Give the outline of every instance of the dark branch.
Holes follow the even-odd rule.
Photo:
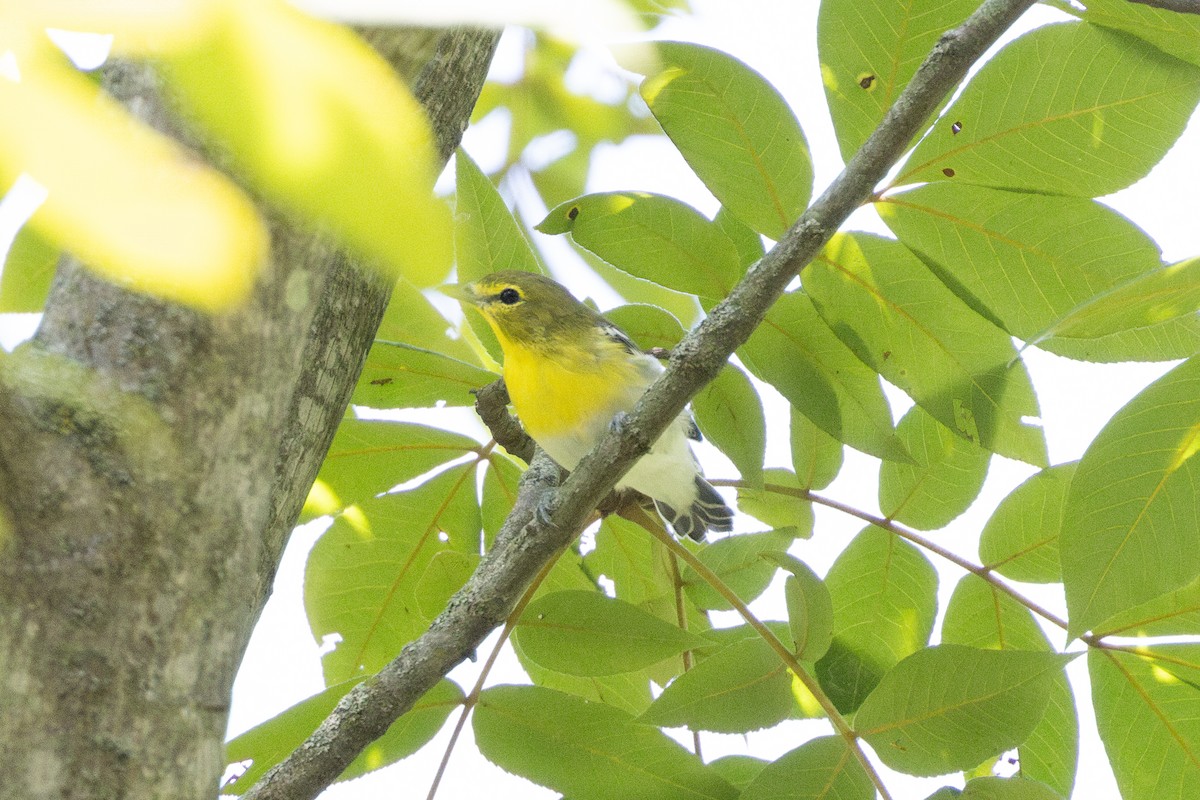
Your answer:
[[[508,410],[509,397],[504,379],[500,379],[474,392],[476,412],[488,428],[496,442],[511,454],[527,463],[531,462],[534,456],[535,444]]]
[[[757,264],[707,318],[675,348],[667,369],[628,416],[620,432],[610,432],[555,492],[550,460],[538,456],[522,483],[517,502],[501,536],[476,573],[424,635],[409,644],[377,678],[354,689],[302,747],[266,775],[247,795],[250,800],[311,798],[334,780],[362,747],[381,734],[423,694],[480,644],[487,633],[504,621],[523,590],[549,557],[571,540],[621,476],[679,414],[693,395],[716,376],[732,352],[747,339],[792,278],[812,259],[831,235],[870,195],[932,115],[943,97],[964,77],[968,69],[1035,0],[987,0],[966,22],[943,36],[886,117],[845,170],[771,251]],[[531,515],[548,498],[548,522]]]

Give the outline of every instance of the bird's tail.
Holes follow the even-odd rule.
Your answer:
[[[677,535],[689,537],[697,541],[703,541],[707,530],[726,532],[732,530],[733,512],[714,488],[702,476],[697,475],[695,479],[697,491],[697,498],[684,514],[660,501],[655,500],[655,506]]]

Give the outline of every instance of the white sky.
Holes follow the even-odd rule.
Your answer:
[[[694,40],[728,51],[764,74],[796,109],[814,157],[817,194],[842,169],[821,86],[815,44],[817,0],[744,0],[738,3],[692,0],[695,15],[667,22],[661,37]],[[296,531],[280,568],[274,593],[255,633],[234,689],[229,735],[236,735],[323,688],[318,651],[303,616],[302,585],[304,558],[324,525],[317,523]],[[1026,361],[1039,395],[1052,464],[1076,459],[1114,411],[1171,365],[1092,365],[1026,350]],[[1200,165],[1200,125],[1194,120],[1181,141],[1147,179],[1105,201],[1136,222],[1159,243],[1168,262],[1200,254],[1200,231],[1191,199]],[[711,215],[718,205],[667,141],[639,137],[620,147],[604,147],[595,156],[588,191],[616,189],[652,190],[679,197]],[[558,795],[503,772],[482,758],[472,744],[469,724],[456,748],[438,797],[554,798]],[[418,755],[363,779],[331,788],[323,797],[366,799],[422,796],[428,790],[457,711],[440,734]],[[969,512],[933,538],[974,560],[979,530],[1001,498],[1033,471],[1027,466],[996,458],[980,499]],[[1093,734],[1083,659],[1078,659],[1068,671],[1076,685],[1082,723],[1081,758],[1075,798],[1117,797],[1115,785],[1100,744]],[[741,751],[770,759],[827,730],[823,721],[789,722],[769,732],[740,736],[703,734],[705,758]],[[821,574],[861,525],[824,508],[817,508],[817,536],[792,548]],[[845,469],[826,494],[875,512],[878,462],[848,451]],[[580,295],[594,292],[602,305],[612,305],[612,295],[580,277],[561,242],[535,234],[538,245],[556,256],[551,268]],[[607,54],[594,52],[570,74],[573,89],[600,92],[611,76]],[[468,132],[465,145],[485,168],[503,152],[502,124]],[[962,785],[953,778],[915,779],[883,772],[895,798],[922,798],[943,784]],[[0,323],[0,340],[7,349],[32,332],[37,317],[9,318]],[[520,53],[509,33],[493,68],[494,75],[511,75],[519,69]],[[786,403],[767,389],[768,410],[780,433],[769,440],[786,442]],[[5,250],[20,209],[11,202],[0,204],[0,252]],[[766,617],[783,618],[781,587],[775,585],[754,608]],[[728,463],[710,447],[702,454],[708,474],[717,478],[734,474]],[[523,680],[513,657],[502,658],[492,676],[493,684]],[[941,575],[940,605],[943,609],[961,572],[934,561]],[[885,231],[871,210],[854,215],[848,228]],[[1029,594],[1052,608],[1063,609],[1062,593],[1029,586]],[[1051,10],[1038,7],[1019,23],[1022,30],[1062,16]],[[466,690],[474,684],[477,665],[467,664],[452,674]],[[786,444],[768,453],[769,464],[788,465]],[[461,415],[440,424],[456,427],[467,422]],[[424,413],[415,416],[435,424],[444,419]],[[1061,632],[1049,629],[1052,642],[1062,645]],[[488,642],[480,649],[481,659],[491,650]],[[536,207],[526,206],[530,217],[538,217]],[[722,624],[736,624],[736,619],[722,617]],[[898,413],[908,406],[901,396]]]

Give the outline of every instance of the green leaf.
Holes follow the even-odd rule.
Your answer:
[[[392,295],[376,335],[377,340],[395,342],[434,352],[471,363],[478,363],[479,359],[466,339],[459,335],[453,326],[415,286],[401,277],[393,286]]]
[[[817,43],[823,84],[842,157],[847,163],[878,125],[943,32],[960,23],[978,7],[976,0],[918,0],[899,4],[882,0],[823,0],[818,16]]]
[[[345,418],[339,427],[305,505],[302,521],[321,515],[339,512],[348,505],[362,501],[419,476],[439,465],[479,450],[480,444],[471,438],[436,428],[410,423]]]
[[[475,492],[475,465],[471,463],[449,469],[413,490],[368,499],[339,516],[311,550],[305,574],[305,604],[314,637],[319,641],[334,632],[341,637],[335,649],[322,656],[327,683],[334,683],[381,669],[408,642],[424,631],[430,621],[421,612],[417,586],[436,553],[451,551],[467,554],[480,553],[480,513]]]
[[[650,689],[651,680],[645,670],[601,676],[575,676],[546,669],[525,655],[519,644],[514,643],[514,649],[521,665],[532,682],[539,687],[569,694],[591,702],[602,703],[635,716],[643,712],[652,702]]]
[[[296,750],[329,714],[344,695],[364,679],[358,678],[335,685],[291,707],[283,712],[238,736],[226,744],[225,757],[227,765],[252,760],[252,765],[233,782],[222,787],[223,792],[244,793],[269,769]],[[394,722],[385,734],[366,748],[339,777],[338,781],[348,780],[397,761],[419,750],[438,732],[451,712],[463,704],[464,696],[460,687],[448,680],[442,680],[413,705],[407,713]]]
[[[777,565],[763,556],[769,553],[785,553],[795,538],[793,529],[786,529],[730,536],[711,543],[701,549],[698,554],[699,560],[719,577],[743,602],[748,603],[758,597],[769,585]],[[700,608],[706,610],[732,610],[732,606],[689,566],[684,566],[681,571],[682,584],[687,597]]]
[[[948,180],[1028,191],[1093,197],[1121,190],[1147,174],[1180,135],[1200,96],[1200,70],[1178,61],[1130,37],[1080,22],[1043,26],[1016,39],[985,64],[910,156],[895,184]]]
[[[1011,649],[1030,651],[1050,651],[1050,644],[1028,610],[1006,593],[977,575],[967,574],[956,585],[947,608],[941,638],[943,642],[964,645],[976,648]]]
[[[673,626],[679,626],[678,584],[680,567],[674,555],[662,544],[650,536],[641,526],[611,514],[603,520],[595,539],[595,549],[584,557],[585,571],[598,583],[611,580],[617,598],[633,604]],[[660,685],[664,685],[681,670],[682,659],[669,659],[651,667],[646,673]],[[683,603],[688,630],[699,633],[706,633],[712,627],[705,614],[691,603]]]
[[[564,203],[552,210],[535,228],[545,234],[570,233],[575,242],[621,270],[668,288],[716,299],[723,298],[740,278],[742,272],[735,246],[719,227],[688,205],[665,196],[638,192],[612,192],[589,195]]]
[[[1200,628],[1200,580],[1196,580],[1184,587],[1110,618],[1095,632],[1099,636],[1135,636],[1139,637],[1156,636],[1194,635]]]
[[[813,176],[808,147],[797,119],[779,92],[762,76],[737,59],[705,46],[676,42],[658,42],[657,47],[665,70],[649,77],[641,84],[641,95],[660,124],[698,176],[729,211],[758,232],[778,241],[804,210],[811,196]]]
[[[1013,580],[1035,583],[1056,583],[1062,580],[1059,553],[1059,537],[1063,521],[1063,512],[1067,494],[1077,466],[1075,461],[1051,467],[1034,474],[1003,499],[983,528],[979,546],[980,558],[984,565]]]
[[[738,800],[859,800],[875,800],[875,787],[859,761],[854,757],[841,737],[827,736],[816,738],[785,754],[762,769],[757,778],[746,788]]]
[[[1200,697],[1195,676],[1195,665],[1200,662],[1200,646],[1192,644],[1146,648],[1144,655],[1096,648],[1089,649],[1088,660],[1097,725],[1124,800],[1157,800],[1168,797],[1188,798],[1200,783]],[[1178,661],[1190,663],[1188,683],[1180,679]]]
[[[804,488],[819,490],[829,485],[837,475],[841,468],[843,460],[843,445],[823,431],[792,406],[790,416],[790,437],[792,462],[799,484]]]
[[[995,777],[979,777],[968,782],[960,796],[972,800],[1062,800],[1067,795],[1061,795],[1041,782],[1020,777],[1005,778]]]
[[[705,437],[720,449],[732,461],[745,481],[761,484],[766,444],[766,424],[761,401],[757,392],[744,373],[735,366],[727,364],[713,381],[694,397],[692,407],[696,422]]]
[[[1084,339],[1105,337],[1128,330],[1145,328],[1176,320],[1192,318],[1200,307],[1200,258],[1193,258],[1155,270],[1125,283],[1087,302],[1037,337],[1034,344],[1044,337],[1053,336]]]
[[[453,261],[451,216],[445,203],[433,196],[433,187],[441,165],[424,111],[384,60],[350,29],[308,16],[281,2],[222,5],[227,11],[214,36],[202,46],[173,54],[164,73],[192,120],[217,137],[233,156],[243,177],[293,211],[328,226],[356,249],[420,286],[433,286],[445,278]]]
[[[762,488],[747,486],[738,489],[738,507],[741,512],[752,516],[766,524],[779,528],[792,528],[796,538],[809,538],[812,534],[814,517],[811,502],[800,495],[802,490],[795,475],[786,469],[771,468],[764,470]]]
[[[747,268],[764,256],[765,250],[762,237],[755,231],[735,216],[726,207],[721,207],[718,211],[713,220],[734,244],[742,267]]]
[[[1195,15],[1118,0],[1088,0],[1083,18],[1089,22],[1136,36],[1169,54],[1200,67],[1200,19]]]
[[[857,708],[888,671],[903,658],[925,646],[929,639],[937,609],[937,574],[931,564],[916,548],[885,531],[871,526],[859,533],[833,563],[824,581],[832,600],[834,620],[834,639],[829,651],[817,664],[817,674],[822,686],[840,711],[847,713]]]
[[[370,351],[351,400],[352,404],[378,408],[412,408],[444,405],[455,406],[473,405],[475,399],[470,390],[480,388],[496,380],[499,376],[477,366],[437,353],[397,343],[375,342]]]
[[[577,545],[563,551],[557,558],[533,595],[533,600],[566,591],[584,591],[588,593],[596,593],[599,589],[597,582],[585,565]]]
[[[601,676],[578,676],[547,669],[526,654],[519,639],[513,638],[513,647],[521,666],[535,685],[574,695],[590,701],[605,703],[637,716],[647,708],[652,700],[650,692],[650,678],[647,669]],[[569,549],[560,555],[534,595],[537,598],[565,591],[597,591],[596,582],[587,572],[581,556],[573,549]],[[682,668],[682,659],[674,658],[678,663]]]
[[[827,587],[813,571],[800,561],[787,567],[792,574],[786,579],[784,588],[789,624],[795,651],[798,658],[805,661],[816,661],[824,656],[832,643],[834,622],[834,614],[831,595]]]
[[[881,458],[904,459],[907,455],[892,429],[891,414],[878,379],[828,327],[817,313],[810,298],[803,293],[793,292],[783,295],[768,312],[765,320],[738,351],[739,357],[752,374],[775,387],[796,409],[834,439]]]
[[[652,797],[664,800],[731,800],[739,795],[736,789],[678,744],[653,727],[639,724],[620,710],[542,688],[523,686],[496,686],[483,691],[473,717],[475,739],[484,756],[502,768],[569,796],[591,800],[627,800],[632,797]]]
[[[666,622],[627,602],[606,596],[598,591],[559,591],[537,598],[524,611],[512,633],[526,656],[546,668],[576,676],[600,676],[637,670],[704,644],[701,638]]]
[[[1200,347],[1200,324],[1194,319],[1170,319],[1135,314],[1087,329],[1087,319],[1109,318],[1114,307],[1105,297],[1139,277],[1156,284],[1163,273],[1159,248],[1145,233],[1115,211],[1091,200],[1013,192],[943,181],[885,197],[874,206],[904,244],[918,253],[932,271],[965,303],[1012,334],[1043,349],[1070,357],[1108,361],[1180,358],[1190,355]],[[1059,333],[1065,336],[1091,335],[1099,338],[1084,341],[1044,336]],[[1151,327],[1120,331],[1120,324]],[[1133,288],[1120,289],[1122,297]]]
[[[709,762],[709,766],[726,780],[738,788],[744,790],[769,763],[754,757],[745,755],[727,755]]]
[[[1060,540],[1060,555],[1072,637],[1078,635],[1122,611],[1184,586],[1200,575],[1200,550],[1195,547],[1195,532],[1200,526],[1200,508],[1195,487],[1200,479],[1200,460],[1192,458],[1200,445],[1200,363],[1198,356],[1182,363],[1137,395],[1101,430],[1080,461],[1067,497]]]
[[[942,631],[942,642],[982,648],[1048,651],[1052,648],[1029,610],[1019,605],[1011,596],[975,575],[967,575],[957,585],[948,605]],[[1050,678],[1049,698],[1046,710],[1028,738],[1018,747],[1021,775],[1043,782],[1064,796],[1070,796],[1074,783],[1078,759],[1079,725],[1073,694],[1065,674],[1057,673]]]
[[[418,580],[414,590],[417,610],[425,619],[432,620],[447,607],[449,600],[466,582],[475,571],[480,561],[480,556],[475,553],[463,553],[451,551],[442,551],[434,555]]]
[[[1028,376],[1008,335],[969,309],[938,281],[910,252],[897,242],[863,234],[838,234],[802,275],[803,284],[825,321],[864,363],[913,397],[928,413],[956,434],[999,454],[1038,465],[1046,464],[1046,445],[1040,428],[1025,423],[1024,417],[1037,417],[1038,405]]]
[[[955,435],[918,406],[913,406],[897,425],[897,434],[916,463],[883,462],[880,470],[879,501],[881,511],[888,518],[921,530],[932,530],[943,527],[968,509],[980,491],[987,473],[990,453]]]
[[[1140,647],[1135,651],[1138,656],[1152,665],[1152,673],[1156,680],[1171,685],[1182,683],[1188,685],[1195,691],[1200,692],[1200,643],[1194,641],[1180,644],[1164,643]]]
[[[590,269],[622,297],[636,299],[639,303],[654,305],[668,312],[689,328],[699,322],[701,308],[694,295],[668,288],[624,271],[610,264],[569,239],[570,247]]]
[[[605,312],[604,316],[628,335],[643,349],[662,348],[669,351],[683,338],[684,330],[678,319],[668,311],[653,305],[643,304],[629,304],[616,307]]]
[[[457,279],[464,283],[478,280],[488,274],[503,270],[521,270],[541,274],[545,272],[509,209],[492,183],[461,147],[455,154],[456,193],[454,223]],[[481,315],[469,313],[465,317],[477,336],[497,362],[502,361],[498,342],[494,333]]]
[[[1079,722],[1075,696],[1064,673],[1054,673],[1050,680],[1049,698],[1045,712],[1028,738],[1019,747],[1021,775],[1041,781],[1066,797],[1070,796],[1075,783],[1079,751]]]
[[[791,677],[778,654],[760,637],[735,642],[700,661],[697,665],[674,680],[640,717],[637,721],[662,727],[679,727],[728,733],[744,733],[773,726],[787,718],[793,703],[790,691]]]
[[[628,5],[636,11],[646,25],[648,30],[666,18],[670,18],[672,11],[688,11],[689,4],[684,0],[630,0]]]
[[[7,312],[28,313],[42,311],[62,252],[34,230],[33,226],[25,225],[16,234],[4,259],[3,268],[0,272],[0,313]]]
[[[542,274],[546,274],[520,227],[494,185],[465,151],[460,148],[455,155],[456,192],[455,219],[456,264],[459,280],[466,282],[475,281],[493,272],[504,270],[519,270]]]
[[[638,525],[615,515],[608,515],[602,522],[595,540],[595,549],[583,558],[591,574],[608,578],[614,584],[617,598],[639,606],[662,597],[674,598],[675,583],[670,565],[671,555]]]
[[[1125,331],[1094,339],[1055,338],[1042,343],[1038,347],[1070,359],[1100,363],[1136,361],[1163,361],[1187,357],[1200,350],[1200,316],[1169,320],[1153,326]]]
[[[982,650],[946,643],[918,651],[899,663],[886,675],[855,715],[855,728],[888,767],[914,775],[928,776],[972,768],[987,759],[1019,744],[1028,737],[1047,706],[1051,675],[1058,673],[1071,657],[1042,652]]]

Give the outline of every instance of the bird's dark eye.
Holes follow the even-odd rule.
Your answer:
[[[519,291],[514,288],[510,287],[502,290],[498,296],[501,302],[507,305],[512,305],[518,303],[521,298]]]

